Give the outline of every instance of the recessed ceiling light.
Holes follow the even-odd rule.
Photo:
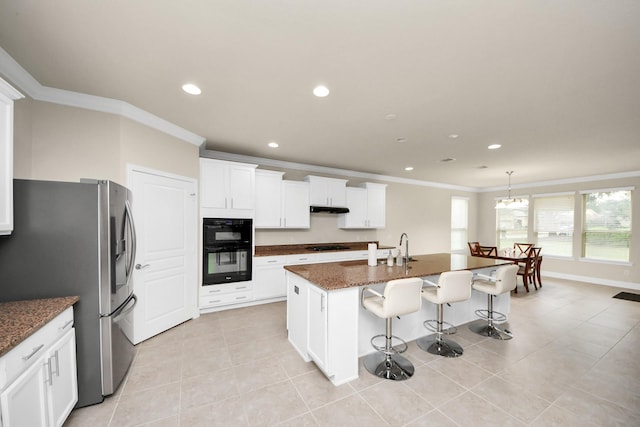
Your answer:
[[[409,167],[405,167],[405,171],[411,171],[415,169],[411,166],[407,166]]]
[[[452,139],[456,139],[460,137],[459,136],[458,134],[452,134],[448,135],[448,138]]]
[[[200,95],[202,91],[199,87],[193,84],[189,83],[190,84],[184,84],[182,87],[183,91],[190,94],[195,95]]]
[[[487,147],[487,148],[491,150],[493,150],[501,148],[501,144],[492,144]]]
[[[316,87],[313,89],[313,94],[318,97],[324,97],[328,96],[330,92],[328,88],[325,86],[321,85]]]
[[[270,142],[269,141],[268,146],[272,148],[276,148],[280,146],[279,145],[277,142]]]
[[[389,121],[395,120],[397,117],[397,115],[392,113],[385,115],[385,119]]]
[[[397,136],[396,141],[400,143],[404,143],[408,140],[407,139],[406,137],[398,137]]]

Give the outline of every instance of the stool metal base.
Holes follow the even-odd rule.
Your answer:
[[[448,357],[460,357],[463,353],[463,349],[460,345],[453,341],[443,338],[439,340],[433,336],[429,336],[416,339],[416,343],[419,348],[432,354]]]
[[[494,339],[505,340],[509,340],[513,338],[511,332],[507,329],[501,329],[495,326],[496,325],[491,325],[485,322],[481,322],[483,323],[470,324],[469,329],[473,332],[480,335],[490,337]]]
[[[396,354],[392,355],[387,355],[376,352],[365,357],[363,364],[367,371],[380,378],[398,381],[409,379],[414,374],[415,368],[411,362],[402,356]]]

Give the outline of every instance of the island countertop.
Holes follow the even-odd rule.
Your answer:
[[[337,290],[386,282],[390,280],[413,277],[422,277],[436,275],[446,271],[488,268],[510,263],[508,261],[474,257],[461,254],[441,253],[413,256],[407,270],[407,265],[389,267],[385,264],[380,264],[374,267],[368,266],[367,260],[346,261],[314,264],[290,265],[283,268],[326,290]]]
[[[0,302],[0,356],[4,355],[66,309],[79,301],[79,297],[75,296],[51,298],[4,302]]]

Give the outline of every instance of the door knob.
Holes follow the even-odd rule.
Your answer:
[[[135,265],[135,269],[137,270],[141,270],[146,268],[150,266],[150,264],[145,264],[143,265],[138,263],[138,264]]]

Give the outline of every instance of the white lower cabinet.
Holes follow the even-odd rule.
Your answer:
[[[305,361],[312,360],[325,375],[337,386],[357,378],[358,374],[358,345],[357,334],[359,297],[359,287],[328,292],[292,273],[286,272],[288,290],[287,317],[288,339]]]
[[[253,301],[253,281],[243,281],[245,282],[223,283],[225,284],[201,286],[200,291],[200,308],[203,309],[229,305],[246,303]]]
[[[0,426],[5,427],[41,426],[52,427],[62,426],[77,401],[77,380],[75,334],[72,307],[68,309],[4,356],[0,362],[1,375],[7,380],[6,387],[0,383]]]

